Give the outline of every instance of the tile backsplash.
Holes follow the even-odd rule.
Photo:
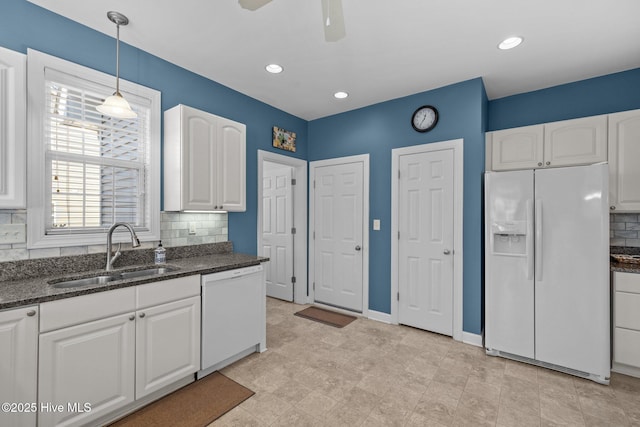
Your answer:
[[[223,242],[228,240],[228,215],[224,213],[195,213],[161,212],[161,238],[163,246],[172,247]],[[0,262],[54,257],[98,253],[104,253],[106,249],[106,234],[105,237],[105,245],[81,246],[27,250],[26,242],[11,244],[0,245]],[[0,210],[0,224],[27,224],[27,210]],[[143,248],[149,248],[157,246],[157,241],[141,243]],[[195,234],[189,234],[190,225],[195,229]]]
[[[640,213],[623,213],[619,214],[610,214],[610,246],[636,247],[640,247]]]

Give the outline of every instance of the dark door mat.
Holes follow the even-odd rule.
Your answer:
[[[218,372],[214,372],[200,380],[194,382],[150,404],[110,425],[110,427],[138,427],[165,426],[202,427],[206,426],[253,395],[254,392],[230,379]]]
[[[341,328],[356,320],[356,317],[314,307],[309,307],[293,314],[294,315],[329,325],[334,327]]]

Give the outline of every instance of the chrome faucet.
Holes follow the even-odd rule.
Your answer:
[[[110,228],[107,235],[107,255],[105,271],[112,271],[112,265],[115,261],[121,254],[120,250],[121,246],[121,243],[119,243],[115,254],[112,257],[112,236],[114,231],[118,226],[122,226],[126,227],[129,231],[131,235],[132,247],[136,247],[140,246],[140,242],[133,228],[130,224],[122,222],[118,222],[113,224]]]

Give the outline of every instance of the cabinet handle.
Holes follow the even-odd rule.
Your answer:
[[[610,206],[610,210],[614,210],[617,208],[614,206]]]
[[[542,162],[538,162],[538,166],[542,166]]]
[[[135,315],[130,315],[129,318],[130,322],[131,321],[135,320]]]
[[[143,312],[144,313],[140,313],[139,316],[140,318],[144,318],[145,317],[145,313]]]
[[[547,160],[546,165],[550,165],[550,161],[548,161]]]
[[[28,315],[26,316],[32,317],[36,315],[36,311],[34,310],[29,310],[26,314]]]

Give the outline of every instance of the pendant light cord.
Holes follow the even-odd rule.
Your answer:
[[[117,29],[117,33],[116,54],[116,95],[121,96],[121,95],[119,91],[119,55],[120,57],[119,50],[120,50],[119,45],[120,44],[119,37],[119,31],[120,25],[116,23]]]

